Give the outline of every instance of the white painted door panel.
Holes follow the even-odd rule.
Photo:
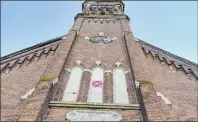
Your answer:
[[[104,75],[103,73],[103,69],[99,68],[97,68],[93,70],[92,73],[91,78],[90,85],[89,89],[88,102],[97,102],[102,103],[103,101],[103,82],[104,78],[103,80]]]
[[[127,87],[125,74],[123,70],[121,69],[116,69],[115,71],[114,69],[113,76],[113,87],[114,93],[113,91],[114,95],[114,103],[118,103],[129,104],[128,96]]]
[[[75,102],[77,99],[80,87],[81,80],[82,74],[83,72],[81,68],[74,68],[70,74],[68,82],[65,90],[64,93],[62,101],[70,101]]]

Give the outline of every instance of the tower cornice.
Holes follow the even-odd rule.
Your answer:
[[[97,3],[100,2],[120,2],[122,4],[123,8],[123,12],[124,12],[125,4],[121,1],[123,0],[85,0],[82,4],[82,11],[84,8],[85,3],[90,1],[97,2]]]
[[[75,20],[80,17],[81,18],[98,18],[102,19],[107,18],[122,19],[128,19],[126,20],[130,21],[130,19],[127,15],[123,14],[109,15],[103,15],[97,14],[93,14],[89,15],[91,14],[82,13],[78,13],[74,18]]]

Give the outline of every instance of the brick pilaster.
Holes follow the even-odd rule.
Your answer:
[[[77,100],[79,102],[87,102],[88,96],[89,87],[90,83],[91,73],[87,71],[85,71],[84,73],[83,71],[83,75],[82,78],[79,92]]]
[[[103,92],[104,90],[103,97],[103,102],[106,103],[113,103],[113,77],[111,72],[107,72],[105,73],[104,74],[104,82],[103,89],[104,87]]]
[[[63,65],[66,63],[68,55],[72,47],[72,45],[77,35],[77,31],[73,30],[69,32],[67,37],[65,40],[61,41],[56,53],[53,58],[48,65],[45,70],[35,90],[32,95],[29,99],[22,112],[19,118],[19,121],[41,121],[44,117],[48,109],[48,104],[52,97],[51,98],[52,94],[51,93],[53,86],[52,84],[53,80],[61,78],[60,77],[60,75],[63,70]]]
[[[148,81],[139,81],[140,85],[139,87],[140,89],[141,95],[142,93],[142,98],[144,103],[148,118],[149,121],[166,121],[166,116],[162,109],[161,105],[162,99],[158,96],[157,95],[152,83]]]

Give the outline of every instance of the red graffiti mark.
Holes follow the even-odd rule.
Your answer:
[[[93,81],[92,84],[93,87],[102,87],[102,81]]]

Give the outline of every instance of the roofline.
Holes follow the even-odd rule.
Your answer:
[[[25,48],[21,50],[15,52],[4,56],[0,58],[1,61],[12,57],[18,55],[29,51],[40,47],[44,46],[48,44],[50,44],[54,42],[56,42],[60,40],[64,37],[68,35],[66,33],[65,35],[58,37],[57,37],[53,39],[48,40],[44,42],[42,42],[40,43],[27,48]]]
[[[157,49],[158,51],[168,55],[169,56],[173,57],[174,58],[187,64],[193,66],[198,67],[198,64],[187,59],[181,57],[169,52],[157,47],[146,42],[140,39],[136,38],[134,39],[136,39],[141,43],[154,49]]]

